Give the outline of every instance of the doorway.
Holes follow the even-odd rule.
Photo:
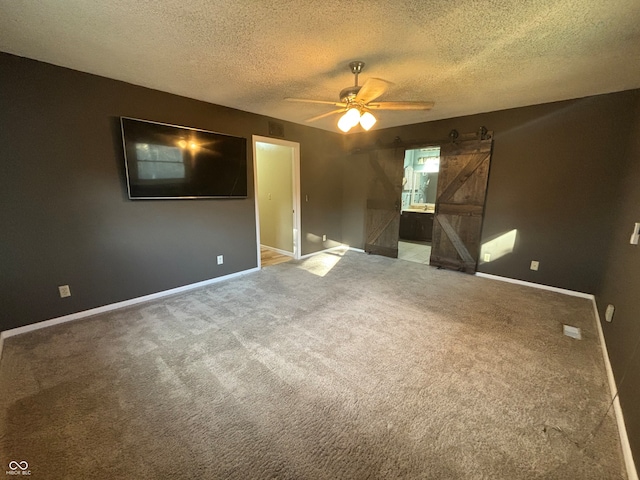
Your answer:
[[[300,147],[299,143],[266,137],[253,136],[254,170],[256,221],[257,255],[258,267],[262,267],[263,257],[261,252],[265,252],[265,259],[276,256],[300,259],[300,253],[300,173]]]
[[[431,146],[415,149],[409,149],[405,151],[402,185],[400,222],[398,248],[398,259],[429,265],[432,243],[433,227],[440,161],[440,146]]]
[[[482,127],[476,132],[460,134],[454,129],[450,134],[451,142],[443,142],[437,147],[425,147],[416,150],[405,166],[412,167],[403,173],[403,158],[406,152],[397,141],[393,147],[376,149],[351,155],[367,155],[370,164],[367,196],[364,250],[368,253],[397,258],[401,246],[398,239],[432,243],[428,264],[435,267],[452,269],[473,274],[477,267],[492,146],[493,133]],[[438,165],[437,180],[435,174],[435,165]],[[408,255],[416,257],[415,250]],[[435,199],[432,190],[435,186]],[[422,256],[421,263],[426,262]]]

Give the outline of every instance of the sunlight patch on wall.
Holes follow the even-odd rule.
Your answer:
[[[480,264],[492,262],[504,256],[513,252],[517,236],[517,229],[515,229],[500,235],[493,239],[482,244],[479,261]]]

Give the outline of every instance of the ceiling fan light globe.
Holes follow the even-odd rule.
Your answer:
[[[351,127],[353,127],[358,124],[358,123],[360,119],[360,112],[355,108],[351,108],[346,112],[345,116],[347,117]]]
[[[370,130],[377,120],[370,112],[364,112],[360,118],[359,121],[363,129],[367,131]]]
[[[348,118],[346,113],[342,115],[337,124],[338,128],[345,133],[349,131],[352,127],[351,123]]]
[[[338,122],[339,129],[346,133],[359,122],[360,118],[360,114],[358,110],[354,108],[350,108],[340,119]]]

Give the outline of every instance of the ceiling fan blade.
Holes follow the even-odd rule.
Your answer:
[[[355,102],[357,102],[365,104],[369,102],[374,100],[382,95],[388,88],[393,83],[377,78],[369,78],[363,84],[355,98]]]
[[[287,101],[298,102],[310,103],[321,104],[332,105],[342,107],[346,107],[347,105],[346,103],[331,101],[330,101],[307,99],[291,98],[289,97],[284,99]]]
[[[337,113],[341,113],[345,111],[344,107],[339,109],[335,110],[334,110],[305,120],[307,122],[312,122],[332,115]]]
[[[411,101],[392,101],[388,102],[384,102],[370,103],[365,106],[368,108],[378,110],[429,110],[433,108],[435,102]]]

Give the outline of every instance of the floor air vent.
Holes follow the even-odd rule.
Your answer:
[[[580,340],[581,338],[581,329],[577,327],[570,326],[565,324],[563,324],[563,331],[564,335]]]

